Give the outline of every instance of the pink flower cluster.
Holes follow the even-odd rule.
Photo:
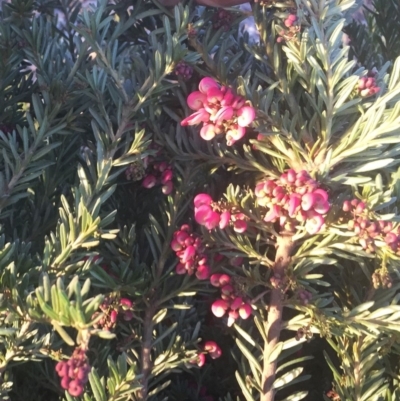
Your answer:
[[[68,361],[61,361],[57,363],[55,368],[57,373],[61,379],[61,387],[66,390],[71,396],[78,397],[82,395],[84,387],[88,380],[88,375],[90,371],[90,366],[85,351],[81,348],[76,348],[73,353],[71,357]]]
[[[289,14],[285,20],[284,21],[284,26],[287,28],[280,31],[279,32],[279,37],[277,38],[277,42],[280,43],[287,41],[293,40],[297,35],[298,32],[300,32],[300,26],[298,18],[296,14]]]
[[[400,233],[399,228],[394,229],[392,222],[370,218],[370,213],[365,202],[363,202],[357,199],[354,199],[350,201],[346,200],[343,204],[343,211],[350,214],[352,218],[348,220],[348,229],[354,232],[357,238],[359,243],[366,252],[371,253],[376,251],[376,246],[375,239],[382,239],[392,251],[396,253],[400,253]]]
[[[218,9],[218,10],[214,12],[213,19],[212,18],[213,28],[217,30],[221,28],[226,32],[230,29],[235,19],[235,15],[227,10],[222,9]]]
[[[211,140],[217,135],[225,133],[226,139],[228,146],[232,145],[246,134],[246,128],[254,121],[256,113],[254,108],[246,104],[246,100],[241,96],[235,95],[229,87],[224,86],[220,87],[218,83],[210,77],[206,77],[201,80],[199,84],[199,91],[192,92],[187,99],[187,105],[196,112],[181,121],[181,126],[204,124],[200,131],[200,136],[206,140]]]
[[[210,268],[208,264],[208,260],[205,254],[205,249],[200,237],[194,233],[192,233],[190,227],[186,224],[181,226],[180,230],[176,231],[173,236],[173,240],[171,242],[171,248],[175,251],[176,255],[179,259],[179,262],[176,267],[176,274],[186,274],[193,275],[194,273],[199,280],[204,280],[209,278],[210,274]]]
[[[151,166],[151,172],[147,174],[143,180],[142,185],[145,188],[150,189],[156,185],[161,184],[162,186],[162,190],[163,194],[168,195],[172,193],[173,187],[173,181],[172,183],[173,175],[172,166],[165,162],[161,162],[159,163],[153,163]]]
[[[369,97],[374,95],[380,91],[380,87],[378,87],[376,81],[374,72],[370,71],[367,75],[368,76],[361,77],[358,82],[357,89],[360,96],[364,98]]]
[[[219,227],[221,229],[225,229],[228,225],[232,225],[235,232],[242,233],[246,231],[247,227],[247,216],[239,211],[236,206],[230,206],[221,202],[214,202],[209,194],[201,193],[194,198],[195,214],[195,219],[197,223],[204,226],[209,230]]]
[[[99,307],[101,311],[95,313],[91,318],[94,319],[101,315],[100,319],[95,325],[96,328],[100,328],[104,330],[110,330],[115,328],[118,318],[121,317],[124,321],[128,321],[132,320],[133,316],[132,307],[132,301],[126,298],[117,299],[110,297],[106,297],[103,302]]]
[[[183,61],[181,61],[177,63],[177,64],[174,71],[176,76],[180,76],[181,77],[185,80],[187,80],[191,78],[193,74],[193,67],[192,67]]]
[[[208,354],[212,359],[216,359],[220,357],[222,354],[222,352],[220,348],[215,341],[208,341],[204,344],[203,349],[204,352],[198,354],[196,360],[192,360],[191,362],[196,364],[200,367],[204,366],[204,365],[206,361],[206,354]]]
[[[326,215],[330,208],[328,197],[328,193],[324,190],[318,187],[318,182],[311,178],[307,172],[303,170],[297,173],[291,169],[284,173],[277,179],[264,181],[257,184],[255,189],[255,193],[259,205],[269,209],[264,218],[265,222],[279,222],[281,228],[287,231],[293,232],[297,224],[301,223],[305,224],[306,231],[310,234],[315,234],[319,232],[324,224]]]
[[[250,304],[246,303],[241,297],[236,294],[231,282],[231,277],[226,274],[214,274],[210,277],[210,281],[213,286],[221,289],[221,299],[214,301],[211,308],[213,314],[217,317],[222,317],[227,314],[228,318],[227,324],[230,328],[238,318],[246,319],[250,317],[252,310]]]

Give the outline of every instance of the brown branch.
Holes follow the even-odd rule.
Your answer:
[[[283,292],[281,288],[273,288],[271,291],[271,296],[269,305],[267,322],[265,324],[266,333],[268,341],[264,344],[263,360],[262,387],[263,391],[260,396],[260,401],[274,401],[275,392],[272,386],[275,380],[277,365],[277,358],[271,362],[269,360],[271,354],[279,340],[281,329],[283,305]],[[294,245],[291,235],[283,235],[277,237],[277,249],[273,271],[274,275],[284,278],[285,269],[289,266],[291,259],[291,255]]]

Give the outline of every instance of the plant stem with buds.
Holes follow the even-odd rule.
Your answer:
[[[275,380],[277,365],[277,357],[270,361],[270,357],[279,340],[281,329],[283,306],[283,290],[280,287],[271,289],[271,295],[268,313],[268,317],[265,323],[265,330],[267,337],[267,341],[264,346],[264,358],[262,378],[262,387],[263,391],[260,396],[260,401],[274,401],[275,392],[272,386]],[[292,235],[284,234],[277,238],[277,250],[273,270],[273,274],[278,277],[283,278],[286,269],[289,265],[291,260],[291,255],[294,245]]]

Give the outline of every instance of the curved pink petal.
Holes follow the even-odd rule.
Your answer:
[[[210,140],[214,138],[215,136],[215,126],[212,124],[205,124],[200,131],[200,136],[205,140]]]
[[[329,202],[322,200],[321,201],[317,201],[313,208],[317,213],[321,214],[325,214],[329,211],[330,207],[330,206]]]
[[[206,94],[209,89],[215,87],[215,88],[219,88],[219,87],[218,83],[212,78],[210,77],[206,77],[202,79],[199,84],[199,90],[204,94]]]
[[[206,123],[207,122],[209,121],[210,116],[208,112],[203,108],[198,111],[192,114],[183,120],[181,122],[181,126],[196,125],[202,122]]]
[[[224,95],[218,87],[212,87],[208,89],[206,93],[206,100],[211,103],[216,103],[221,101],[224,97]]]
[[[213,212],[210,206],[206,205],[201,205],[200,207],[196,208],[195,213],[195,219],[197,223],[201,225],[205,225],[206,222],[210,216]]]
[[[238,125],[242,127],[246,127],[250,125],[254,120],[256,115],[255,110],[253,107],[247,106],[245,106],[240,108],[237,112],[238,118]]]
[[[200,110],[203,106],[204,102],[206,99],[206,95],[200,92],[201,91],[196,91],[189,94],[189,95],[187,99],[187,103],[189,107],[193,110]]]
[[[239,96],[235,96],[234,101],[233,99],[232,107],[236,109],[239,109],[244,106],[245,102],[245,99],[243,97]]]
[[[238,126],[239,127],[232,128],[227,132],[227,136],[228,135],[236,141],[240,139],[245,135],[246,131],[244,127]]]
[[[274,205],[269,211],[264,218],[264,221],[269,222],[277,221],[275,220],[280,217],[281,211],[280,207],[278,205]]]
[[[324,190],[320,188],[313,191],[313,193],[319,197],[321,197],[324,201],[328,201],[329,196],[327,192],[327,191]]]
[[[210,205],[212,202],[213,201],[211,196],[207,194],[203,193],[199,193],[201,194],[196,195],[194,199],[194,205],[196,208],[201,206],[204,205]]]
[[[229,89],[228,88],[225,94],[224,93],[224,97],[221,101],[221,105],[224,106],[231,106],[235,97],[235,96],[231,90]]]
[[[316,200],[316,195],[315,197],[314,193],[307,193],[302,196],[302,201],[301,206],[304,211],[308,211],[311,210],[314,205]]]
[[[211,213],[206,220],[204,224],[205,227],[209,230],[211,230],[215,228],[219,225],[220,219],[220,215],[216,212],[212,211]]]
[[[228,225],[230,220],[231,214],[229,211],[224,211],[221,215],[219,225],[220,229],[224,229]]]
[[[293,194],[290,195],[288,212],[289,216],[290,217],[294,217],[297,211],[300,206],[301,202],[301,196],[298,194],[293,193]]]
[[[222,123],[223,121],[227,121],[231,120],[234,114],[234,110],[232,107],[226,106],[227,107],[222,107],[216,114],[213,119],[215,123]]]
[[[234,229],[234,231],[238,233],[244,233],[247,229],[247,222],[244,220],[237,220],[233,223]]]

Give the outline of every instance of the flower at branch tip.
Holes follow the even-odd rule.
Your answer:
[[[57,373],[61,379],[61,387],[66,390],[71,396],[78,397],[83,394],[84,387],[88,380],[88,375],[90,371],[90,366],[86,354],[84,350],[80,348],[76,348],[73,353],[71,357],[68,361],[61,361],[57,363],[55,369]]]
[[[196,112],[181,121],[181,126],[195,125],[204,123],[200,131],[200,136],[205,140],[210,140],[219,135],[225,133],[228,146],[232,145],[246,134],[246,127],[250,126],[255,119],[256,113],[255,109],[247,104],[245,99],[241,96],[235,95],[230,87],[221,86],[211,77],[204,77],[199,84],[199,90],[190,93],[187,99],[188,106]]]
[[[254,192],[257,198],[257,202],[259,206],[268,208],[263,221],[274,223],[279,222],[280,227],[286,231],[293,232],[298,223],[304,223],[305,230],[311,235],[318,233],[323,227],[325,220],[325,216],[330,210],[329,196],[327,191],[318,187],[318,183],[310,177],[306,171],[301,171],[296,173],[293,168],[281,174],[279,178],[274,180],[270,179],[257,183]]]
[[[157,181],[156,177],[155,177],[152,175],[147,175],[144,179],[142,183],[142,186],[145,188],[149,189],[155,186]]]

